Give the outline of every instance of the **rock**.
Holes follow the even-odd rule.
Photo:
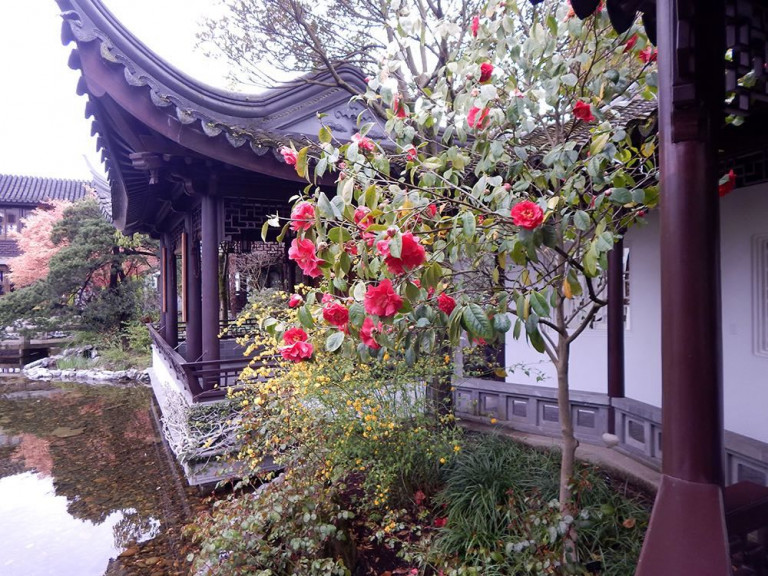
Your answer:
[[[57,427],[52,433],[52,435],[61,438],[67,438],[80,435],[85,431],[85,428],[77,428],[61,427]]]
[[[608,448],[612,448],[616,446],[620,443],[620,439],[616,435],[608,433],[602,434],[602,439]]]

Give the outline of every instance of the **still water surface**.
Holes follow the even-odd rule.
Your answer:
[[[145,387],[118,387],[32,382],[22,378],[4,376],[0,378],[0,576],[75,576],[184,574],[183,547],[178,536],[181,525],[189,519],[189,493],[169,459],[154,425],[151,409],[151,391]]]

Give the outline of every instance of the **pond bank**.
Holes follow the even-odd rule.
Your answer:
[[[24,376],[32,380],[95,383],[106,383],[114,385],[130,385],[137,382],[148,386],[150,381],[148,371],[143,369],[110,370],[95,368],[68,368],[60,369],[58,365],[60,361],[75,358],[86,358],[93,361],[98,357],[98,353],[93,347],[69,349],[58,355],[40,359],[24,366],[21,371]]]

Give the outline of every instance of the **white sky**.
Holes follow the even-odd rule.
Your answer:
[[[61,20],[59,8],[54,0],[5,0],[3,4],[3,29],[0,39],[0,110],[2,129],[0,133],[0,173],[60,178],[91,179],[84,156],[101,171],[100,155],[96,151],[96,139],[90,136],[90,121],[84,118],[86,98],[78,96],[75,91],[80,72],[69,69],[67,62],[74,44],[65,47],[61,43]],[[161,56],[193,77],[210,84],[223,86],[224,64],[210,61],[194,50],[197,20],[216,9],[214,0],[103,0],[134,34]]]

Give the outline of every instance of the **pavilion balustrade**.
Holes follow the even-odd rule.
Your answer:
[[[177,348],[183,346],[186,333],[186,324],[180,321],[178,328],[179,346],[173,347],[163,336],[163,332],[157,327],[147,324],[153,342],[160,357],[166,365],[170,373],[174,375],[178,382],[182,383],[195,402],[209,401],[224,398],[228,389],[243,385],[240,375],[247,366],[262,374],[259,378],[267,378],[277,367],[277,362],[271,358],[257,358],[240,356],[210,360],[188,361],[178,352]],[[220,323],[221,344],[225,344],[233,339],[246,333],[252,324]]]

